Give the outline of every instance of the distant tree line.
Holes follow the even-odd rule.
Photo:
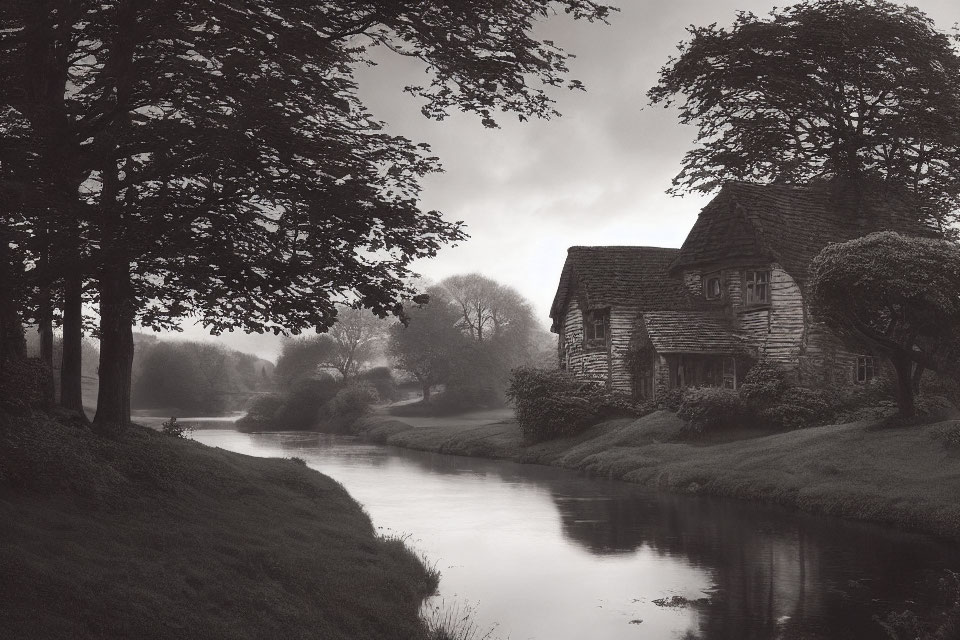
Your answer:
[[[406,306],[404,322],[381,320],[362,310],[345,310],[327,334],[285,339],[274,373],[282,400],[261,399],[252,410],[261,416],[269,413],[289,428],[291,424],[314,425],[322,405],[343,389],[370,387],[374,393],[366,395],[385,401],[397,399],[396,386],[405,379],[415,382],[423,396],[422,403],[443,411],[455,411],[502,404],[511,369],[524,365],[555,367],[555,341],[536,321],[529,303],[514,289],[479,274],[455,275],[425,289],[430,301]],[[258,418],[260,427],[271,422],[265,418]],[[432,391],[440,386],[444,392],[437,397]],[[306,408],[291,413],[291,404]],[[304,412],[313,418],[301,417]]]
[[[242,409],[256,393],[273,391],[273,377],[268,370],[268,363],[251,354],[228,350],[222,346],[206,342],[174,341],[158,341],[139,349],[133,369],[132,406],[136,408],[169,409],[201,415],[217,415],[229,410]]]

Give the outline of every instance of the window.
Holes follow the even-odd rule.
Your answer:
[[[719,274],[712,274],[704,277],[704,294],[707,300],[712,300],[720,299],[722,295],[721,279]]]
[[[584,341],[586,347],[601,348],[606,347],[608,334],[609,316],[609,310],[605,309],[599,310],[589,310],[584,312]]]
[[[745,272],[744,279],[744,301],[746,305],[753,305],[768,304],[770,300],[769,289],[769,271],[765,270],[750,270]]]
[[[875,358],[871,356],[860,356],[857,358],[856,375],[856,379],[857,383],[866,383],[872,380],[875,374]]]

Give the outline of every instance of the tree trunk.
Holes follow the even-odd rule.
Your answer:
[[[430,400],[431,394],[431,385],[428,383],[422,383],[422,388],[423,402],[427,404]]]
[[[82,304],[82,280],[78,272],[65,277],[64,288],[64,297],[60,405],[66,409],[78,412],[81,418],[87,420],[83,410],[82,391],[82,351],[83,329]]]
[[[925,368],[923,365],[917,364],[913,372],[912,377],[912,388],[914,395],[919,395],[921,390],[921,382],[922,378]]]
[[[53,307],[51,287],[50,245],[52,236],[46,223],[41,230],[40,238],[43,244],[43,250],[40,262],[40,274],[38,312],[39,354],[42,364],[46,367],[48,374],[44,379],[43,400],[46,404],[51,405],[55,403],[55,385],[53,375]]]
[[[6,359],[16,359],[25,357],[26,353],[24,335],[19,310],[15,281],[20,265],[14,266],[8,244],[9,240],[6,226],[0,226],[0,371],[2,371]]]
[[[915,413],[913,375],[913,363],[909,356],[900,354],[890,358],[897,374],[897,393],[898,415],[906,418],[913,417]]]
[[[39,353],[41,361],[49,373],[44,379],[45,383],[43,391],[45,404],[51,405],[55,403],[55,384],[53,374],[53,312],[49,288],[43,287],[40,292],[41,296],[38,321],[39,345]]]
[[[101,275],[100,292],[100,357],[98,403],[93,425],[99,432],[110,434],[116,434],[123,431],[130,423],[130,401],[133,352],[134,348],[132,335],[133,317],[133,304],[130,282],[129,264],[124,262],[106,265]]]

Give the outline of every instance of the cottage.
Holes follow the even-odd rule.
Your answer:
[[[722,386],[736,389],[751,363],[761,358],[777,366],[796,382],[808,386],[842,385],[868,382],[880,369],[874,354],[852,350],[814,319],[804,299],[810,262],[827,243],[849,240],[881,229],[916,235],[929,235],[929,229],[917,222],[914,212],[901,200],[861,194],[831,182],[808,186],[728,183],[703,210],[680,249],[645,247],[570,247],[551,310],[552,330],[558,334],[560,366],[585,380],[592,380],[648,400],[664,390],[683,386]]]

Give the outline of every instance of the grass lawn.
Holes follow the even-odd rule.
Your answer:
[[[478,411],[443,417],[427,416],[393,417],[382,409],[353,427],[368,441],[414,449],[467,456],[515,460],[519,458],[520,444],[520,431],[514,420],[511,408]]]
[[[578,436],[522,447],[518,425],[501,417],[495,423],[453,422],[447,427],[384,416],[367,418],[360,435],[373,441],[410,448],[558,466],[678,492],[724,496],[778,504],[817,513],[891,524],[960,540],[960,448],[951,448],[942,435],[952,431],[960,439],[960,421],[899,428],[880,428],[866,422],[817,427],[780,433],[742,431],[737,439],[686,440],[679,437],[682,422],[671,412],[659,411],[638,419],[616,419],[593,427]]]
[[[97,437],[85,428],[50,419],[0,418],[0,636],[12,638],[240,638],[409,639],[422,633],[418,612],[422,599],[434,590],[437,578],[401,541],[379,538],[365,512],[338,483],[294,461],[249,457],[166,436],[138,426],[116,441]]]

